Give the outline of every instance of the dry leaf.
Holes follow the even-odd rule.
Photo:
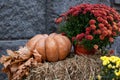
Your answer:
[[[11,61],[11,59],[5,62],[3,63],[5,64],[3,64],[5,68],[9,65],[10,65]]]
[[[42,57],[38,52],[37,50],[34,50],[34,54],[33,52],[34,57],[37,62],[42,62]]]
[[[38,64],[36,60],[33,60],[33,61],[32,65],[36,67]]]
[[[18,64],[14,64],[12,65],[11,65],[10,69],[12,73],[16,72],[18,68]]]
[[[8,50],[7,48],[7,52],[9,56],[13,57],[17,57],[18,55],[19,54],[15,54],[17,53],[11,50]]]
[[[22,65],[18,66],[18,69],[22,71],[22,69],[26,69],[25,68],[24,62]]]
[[[8,79],[11,80],[12,80],[12,75],[14,75],[10,72],[9,68],[3,68],[2,71],[8,75]]]
[[[33,52],[29,52],[31,51],[26,47],[21,47],[17,52],[19,53],[19,57],[23,59],[24,60],[29,59],[31,57],[32,53]]]
[[[11,62],[11,65],[14,64],[20,63],[26,60],[13,60],[15,61]]]
[[[7,61],[11,58],[10,56],[6,56],[2,55],[2,57],[0,59],[0,63],[3,63]]]
[[[31,67],[33,60],[33,58],[31,58],[25,62],[24,65],[28,67]]]
[[[8,56],[4,56],[4,55],[0,58],[0,62],[4,65],[3,72],[7,73],[9,78],[9,80],[22,80],[22,77],[28,75],[31,67],[37,66],[39,62],[40,62],[42,61],[41,56],[37,51],[38,50],[33,50],[32,52],[26,47],[22,47],[17,51],[7,50]]]

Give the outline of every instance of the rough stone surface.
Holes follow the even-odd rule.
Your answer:
[[[110,0],[111,7],[113,7],[120,12],[120,0]]]
[[[120,37],[117,37],[112,45],[110,49],[116,50],[115,51],[115,55],[119,56],[120,58]]]
[[[3,40],[5,41],[0,41],[0,58],[2,54],[3,55],[6,54],[6,49],[17,50],[19,47],[24,45],[27,41],[28,40],[11,40],[13,41],[9,40]]]
[[[57,31],[57,27],[59,26],[54,23],[54,19],[56,18],[62,13],[68,10],[70,8],[68,7],[74,6],[78,4],[85,3],[92,3],[93,4],[98,3],[102,3],[108,5],[110,5],[109,2],[110,4],[109,0],[103,0],[105,1],[101,0],[47,0],[48,5],[47,3],[46,6],[47,4],[47,27],[49,32],[48,33],[52,32]]]
[[[12,39],[29,38],[36,34],[41,33],[45,33],[46,29],[45,28],[45,0],[0,0],[0,39]]]

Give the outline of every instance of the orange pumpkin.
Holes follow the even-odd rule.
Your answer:
[[[26,46],[27,46],[30,51],[37,50],[39,53],[40,54],[42,55],[42,60],[53,61],[51,62],[65,59],[69,52],[70,52],[71,48],[71,43],[69,39],[67,37],[60,34],[53,33],[49,35],[45,34],[42,34],[44,35],[39,34],[35,36],[27,42]]]

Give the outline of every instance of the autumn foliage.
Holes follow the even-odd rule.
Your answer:
[[[38,66],[36,65],[42,61],[41,59],[41,55],[35,50],[33,52],[29,51],[30,50],[26,47],[19,47],[21,48],[17,51],[7,50],[8,56],[3,55],[0,59],[0,61],[4,66],[5,67],[1,70],[9,75],[8,76],[9,80],[21,80],[23,77],[28,75],[31,67]]]

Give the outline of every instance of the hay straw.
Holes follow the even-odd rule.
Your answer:
[[[24,80],[91,80],[95,79],[95,76],[99,73],[101,65],[101,63],[99,57],[101,55],[86,55],[88,56],[83,55],[77,56],[79,55],[76,55],[71,58],[67,58],[66,60],[55,62],[45,62],[44,64],[40,65],[37,67],[32,69],[29,76]]]

